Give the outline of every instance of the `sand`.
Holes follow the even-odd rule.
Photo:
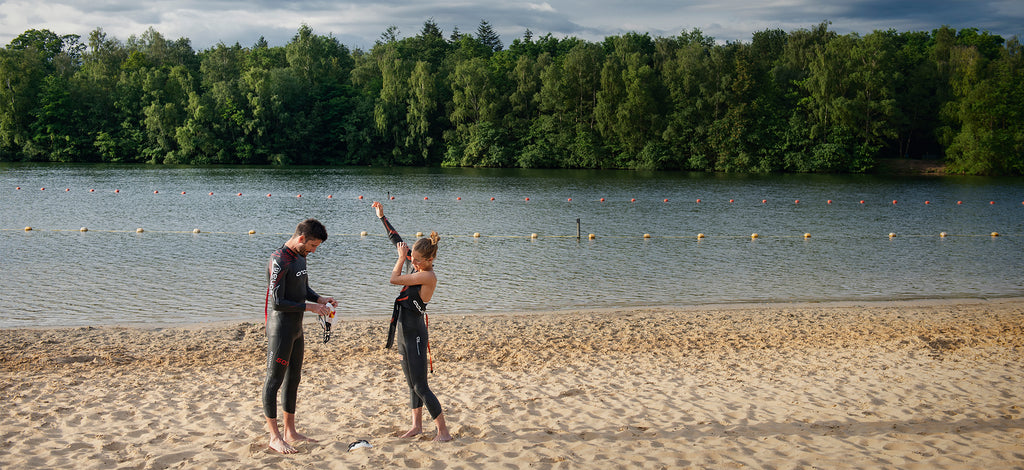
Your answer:
[[[118,327],[0,330],[0,391],[5,409],[0,425],[0,468],[211,468],[571,468],[1024,468],[1024,299],[991,300],[645,308],[506,315],[431,315],[434,370],[430,385],[441,400],[454,441],[435,444],[432,422],[418,439],[399,439],[410,423],[397,353],[382,349],[387,317],[339,318],[333,340],[324,346],[315,320],[306,322],[307,349],[298,412],[299,430],[321,441],[298,445],[298,454],[280,455],[268,450],[259,397],[265,372],[265,339],[262,322],[155,329]],[[366,438],[374,447],[348,451],[349,442]]]

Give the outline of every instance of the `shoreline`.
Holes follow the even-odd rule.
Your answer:
[[[427,313],[437,318],[454,317],[466,317],[537,316],[588,313],[612,313],[625,310],[648,310],[657,311],[672,310],[686,312],[709,310],[775,309],[786,308],[823,307],[863,307],[867,308],[886,307],[911,307],[955,305],[992,304],[1024,302],[1024,296],[1008,296],[1006,297],[965,297],[880,300],[844,300],[748,302],[670,305],[630,305],[606,307],[527,310],[504,312],[487,311],[456,313]],[[131,322],[111,324],[76,325],[64,326],[3,326],[0,330],[67,330],[93,328],[124,328],[144,330],[221,328],[243,324],[260,323],[255,319],[249,321],[241,320],[213,320],[206,322],[172,322],[155,325],[142,322]],[[345,321],[357,321],[390,320],[390,312],[377,314],[338,315],[334,323]],[[304,317],[304,323],[315,322],[315,317],[307,312]]]
[[[430,322],[435,373],[429,379],[442,404],[454,441],[443,444],[430,442],[435,428],[427,423],[420,439],[399,439],[408,424],[407,395],[396,352],[382,350],[387,320],[382,316],[339,320],[330,343],[321,344],[317,322],[306,321],[306,354],[297,421],[300,431],[321,441],[299,445],[299,453],[285,456],[267,451],[259,397],[265,372],[265,335],[259,322],[168,328],[98,327],[0,330],[0,387],[12,416],[0,423],[7,451],[0,453],[0,468],[339,468],[401,466],[584,468],[772,467],[777,468],[1008,468],[1024,466],[1024,299],[985,299],[779,304],[715,307],[642,307],[527,314],[433,315]],[[348,451],[348,443],[365,438],[373,447]]]

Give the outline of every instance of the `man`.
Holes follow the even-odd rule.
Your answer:
[[[317,248],[328,236],[325,228],[321,222],[311,218],[300,223],[289,240],[271,255],[268,273],[267,313],[265,319],[268,342],[267,365],[267,375],[262,395],[263,405],[267,428],[270,434],[269,447],[273,450],[285,454],[298,452],[291,444],[305,441],[316,442],[297,432],[295,425],[295,411],[304,350],[304,341],[302,323],[303,314],[307,311],[322,315],[328,314],[337,303],[333,297],[321,297],[309,287],[306,264],[306,256],[315,252]],[[278,429],[277,414],[277,392],[283,385],[282,406],[284,413],[283,433]]]

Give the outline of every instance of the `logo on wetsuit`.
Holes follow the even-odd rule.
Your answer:
[[[286,366],[288,365],[288,361],[286,359],[282,358],[276,358],[276,362],[282,365]]]
[[[300,277],[305,275],[307,274],[307,270],[301,270],[296,273],[296,277]]]

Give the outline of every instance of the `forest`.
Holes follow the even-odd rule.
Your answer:
[[[506,47],[487,21],[481,21],[474,35],[456,30],[447,35],[429,19],[415,36],[401,37],[396,27],[387,28],[369,51],[351,48],[302,24],[287,45],[270,47],[264,38],[249,46],[220,44],[196,52],[187,38],[169,39],[153,29],[121,41],[96,28],[87,38],[29,29],[0,50],[0,162],[65,162],[209,165],[340,165],[630,169],[760,173],[783,172],[859,173],[872,171],[882,158],[923,159],[942,162],[949,174],[1024,175],[1024,59],[1020,42],[970,28],[956,30],[945,26],[929,32],[876,31],[841,35],[829,30],[830,22],[789,32],[773,29],[754,33],[750,42],[719,42],[696,29],[668,38],[633,32],[596,42],[526,32]]]

